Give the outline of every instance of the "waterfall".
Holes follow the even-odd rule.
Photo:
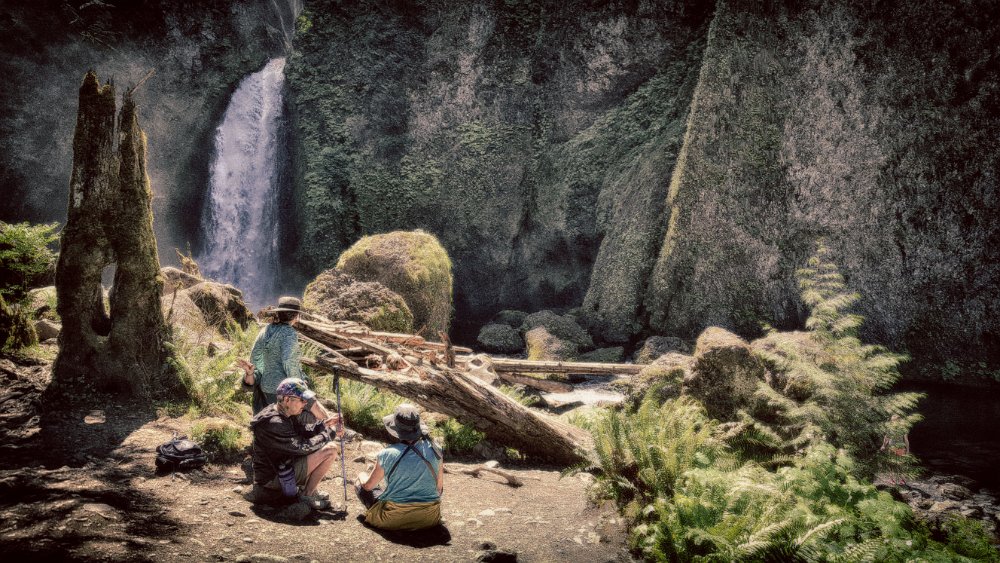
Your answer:
[[[207,278],[232,284],[242,290],[248,305],[254,308],[266,305],[275,297],[277,268],[279,129],[281,125],[285,58],[275,58],[261,70],[243,79],[234,93],[216,132],[210,175],[210,189],[205,213],[203,254],[197,260]]]

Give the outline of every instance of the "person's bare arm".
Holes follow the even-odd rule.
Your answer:
[[[376,461],[375,467],[372,471],[367,482],[362,485],[362,488],[367,491],[375,489],[384,476],[384,471],[380,464]]]
[[[444,477],[444,465],[443,458],[439,460],[439,464],[436,479],[437,487],[437,491],[439,496],[443,493]]]

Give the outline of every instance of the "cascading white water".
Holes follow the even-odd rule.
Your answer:
[[[206,211],[204,252],[197,260],[207,278],[232,284],[242,290],[248,305],[254,308],[263,306],[273,299],[275,293],[277,265],[279,129],[283,104],[284,58],[272,59],[262,70],[244,78],[231,98],[222,122],[216,132],[208,207]]]

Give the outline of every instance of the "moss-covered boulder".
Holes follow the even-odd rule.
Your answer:
[[[62,329],[61,324],[45,318],[37,319],[33,324],[33,326],[37,336],[38,342],[44,342],[48,340],[57,338]]]
[[[161,297],[161,307],[166,320],[173,328],[173,335],[193,345],[203,344],[207,342],[220,342],[226,340],[229,328],[233,323],[247,329],[252,318],[252,314],[243,301],[242,293],[233,286],[209,281],[205,281],[187,289]]]
[[[190,288],[204,281],[204,278],[197,276],[174,267],[169,266],[160,269],[160,273],[164,283],[162,293],[164,295],[170,295],[176,290],[178,291]]]
[[[551,361],[570,360],[576,357],[578,349],[574,343],[560,338],[552,334],[543,326],[539,326],[526,332],[524,337],[527,350],[528,359],[535,361]]]
[[[492,323],[484,326],[480,331],[477,337],[477,341],[484,350],[488,352],[492,352],[510,354],[521,352],[525,349],[525,344],[519,330],[507,324],[500,324]]]
[[[57,296],[55,286],[47,286],[29,290],[27,300],[29,312],[36,318],[44,318],[57,319]]]
[[[589,350],[594,347],[592,338],[580,325],[575,318],[569,315],[559,315],[549,310],[543,310],[527,316],[521,326],[521,331],[527,333],[538,327],[544,327],[548,334],[557,338],[574,347],[572,356],[576,356],[580,351]]]
[[[523,324],[528,314],[522,311],[514,310],[502,310],[496,315],[492,321],[493,324],[503,324],[518,328]]]
[[[582,362],[618,363],[624,360],[624,348],[620,346],[614,347],[609,347],[596,349],[579,355],[577,359]]]
[[[16,350],[38,343],[38,338],[26,309],[16,304],[8,305],[0,294],[0,350]]]
[[[724,421],[733,420],[738,410],[753,404],[753,397],[759,383],[765,380],[766,374],[764,363],[753,353],[749,344],[731,332],[718,327],[709,327],[697,339],[692,370],[684,376],[682,391],[700,400],[711,417]]]
[[[682,339],[676,337],[654,336],[647,338],[634,356],[636,363],[645,364],[649,364],[661,356],[673,352],[684,354],[690,354],[692,350],[690,345]]]
[[[640,371],[626,390],[629,403],[638,404],[650,392],[655,392],[660,401],[679,396],[681,393],[683,381],[690,375],[694,365],[694,360],[692,356],[673,352],[660,356]]]
[[[336,268],[362,281],[376,281],[403,297],[413,314],[413,324],[425,337],[436,339],[439,331],[447,333],[450,321],[453,279],[451,261],[445,249],[433,235],[420,230],[412,231],[399,231],[363,237],[340,256]]]
[[[349,274],[333,269],[323,272],[306,287],[303,297],[303,304],[306,309],[333,320],[349,320],[362,323],[375,331],[400,332],[411,333],[414,329],[414,319],[413,314],[403,298],[377,281],[359,281]]]

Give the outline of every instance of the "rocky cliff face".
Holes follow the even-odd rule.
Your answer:
[[[988,219],[996,213],[998,27],[986,2],[879,5],[877,10],[863,3],[719,2],[710,12],[669,3],[472,2],[458,8],[435,2],[409,2],[372,10],[362,2],[308,2],[289,76],[299,136],[299,253],[308,271],[318,270],[361,234],[418,226],[435,232],[455,259],[457,323],[477,324],[500,308],[580,307],[595,331],[607,341],[626,342],[648,332],[692,337],[709,324],[753,334],[763,322],[783,327],[799,326],[805,317],[793,276],[821,236],[829,241],[852,288],[862,293],[868,338],[938,359],[961,353],[997,360],[998,240],[1000,229]]]
[[[65,221],[66,197],[72,163],[72,137],[77,107],[76,86],[89,68],[127,87],[140,81],[150,69],[156,71],[135,94],[144,109],[144,127],[149,139],[149,174],[155,195],[154,208],[159,245],[172,255],[172,246],[183,248],[199,232],[200,204],[206,192],[213,133],[233,88],[243,76],[260,68],[270,56],[284,51],[291,38],[296,0],[273,2],[262,0],[209,0],[195,4],[157,0],[148,1],[108,0],[102,2],[42,0],[31,2],[7,2],[0,6],[0,70],[4,77],[0,110],[0,134],[5,148],[0,153],[0,188],[5,200],[0,206],[0,220]]]
[[[692,337],[714,324],[751,336],[765,322],[784,328],[800,326],[805,317],[793,276],[821,237],[826,239],[867,317],[865,338],[909,350],[922,358],[1000,361],[1000,243],[997,192],[1000,31],[990,0],[907,3],[737,1],[695,2],[518,0],[454,2],[420,0],[374,3],[357,0],[310,0],[304,6],[286,68],[295,188],[285,218],[286,277],[297,272],[301,287],[363,235],[420,227],[438,236],[455,263],[455,337],[468,341],[497,310],[578,307],[593,331],[606,342],[632,342],[648,333]],[[0,178],[15,202],[2,217],[58,219],[37,201],[62,200],[68,174],[72,93],[59,91],[91,66],[131,82],[155,66],[157,73],[138,94],[149,116],[150,164],[161,247],[197,237],[213,128],[234,85],[284,46],[292,20],[265,2],[209,2],[187,9],[165,2],[110,2],[115,8],[51,1],[47,10],[4,8],[1,20],[6,75],[0,125],[7,141]]]

